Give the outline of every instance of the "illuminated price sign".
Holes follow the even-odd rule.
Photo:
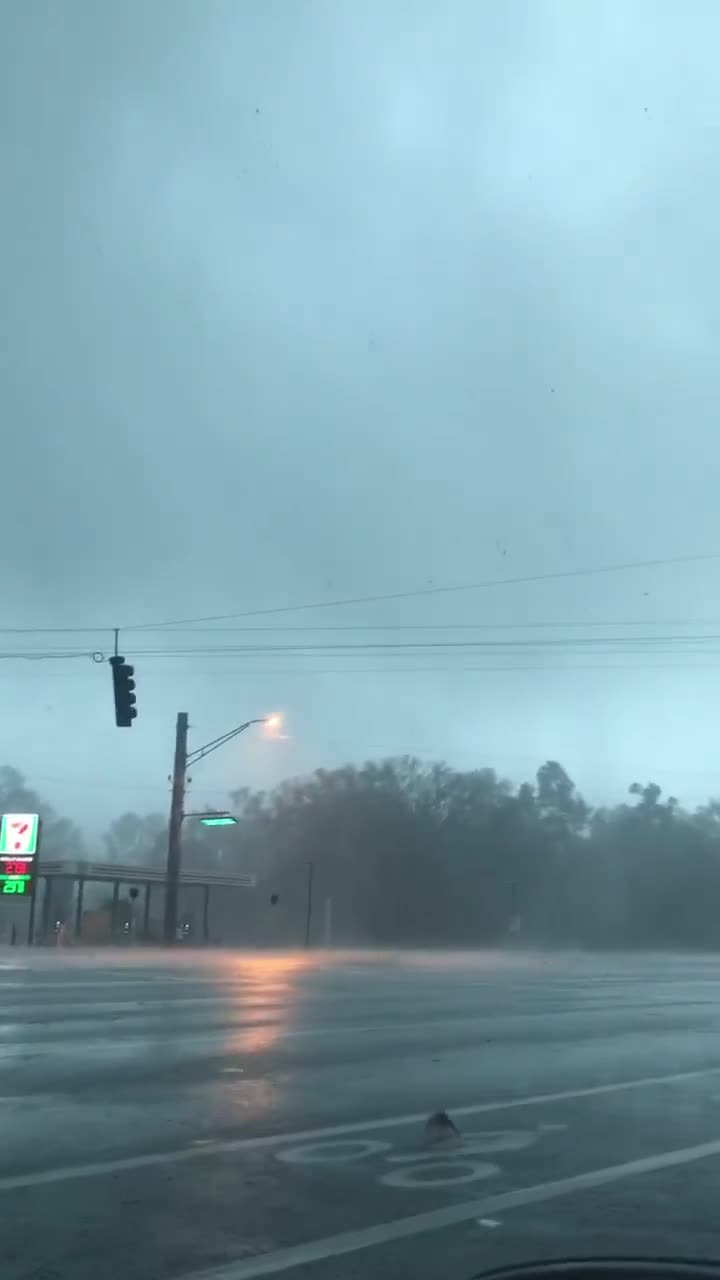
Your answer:
[[[0,881],[2,881],[2,895],[25,895],[31,891],[31,877],[20,877],[0,876]]]
[[[32,857],[37,853],[39,818],[37,814],[4,814],[0,823],[0,856],[7,856]]]
[[[34,888],[35,872],[35,858],[38,846],[39,818],[37,814],[3,814],[0,823],[0,895],[5,896],[27,896],[32,894]]]

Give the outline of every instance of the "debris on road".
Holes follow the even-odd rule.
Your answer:
[[[439,1145],[446,1146],[459,1146],[462,1141],[462,1135],[445,1111],[439,1111],[431,1114],[426,1122],[424,1132],[424,1140],[426,1145],[435,1146]]]

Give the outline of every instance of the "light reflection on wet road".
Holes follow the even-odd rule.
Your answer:
[[[579,1182],[594,1170],[625,1168],[609,1185],[614,1199],[638,1204],[627,1220],[638,1233],[668,1178],[677,1226],[665,1252],[682,1253],[692,1241],[687,1219],[718,1185],[718,1158],[701,1147],[720,1136],[720,960],[698,957],[587,957],[508,954],[318,953],[251,955],[235,953],[18,953],[7,950],[0,971],[0,1187],[3,1191],[2,1275],[21,1280],[49,1276],[80,1280],[98,1272],[128,1275],[128,1246],[132,1243],[132,1276],[172,1277],[234,1261],[238,1278],[257,1274],[259,1255],[271,1269],[327,1271],[339,1251],[343,1276],[368,1269],[395,1274],[402,1256],[418,1280],[435,1275],[441,1244],[460,1280],[481,1265],[543,1253],[582,1252],[572,1206],[589,1239],[587,1197],[609,1195]],[[472,1130],[455,1172],[423,1167],[421,1117],[440,1106],[459,1116],[462,1129]],[[478,1260],[478,1223],[461,1215],[470,1197],[502,1194],[513,1230],[481,1229],[483,1259]],[[559,1212],[515,1208],[517,1190],[559,1178],[571,1180]],[[399,1244],[387,1224],[434,1212],[460,1215],[458,1222],[426,1224]],[[667,1151],[687,1151],[678,1170],[666,1173]],[[351,1248],[336,1245],[349,1231],[372,1233]],[[642,1157],[655,1163],[640,1177],[624,1167]]]

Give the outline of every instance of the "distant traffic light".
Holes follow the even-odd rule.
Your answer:
[[[116,655],[109,658],[112,671],[116,726],[121,727],[131,727],[134,720],[137,716],[134,673],[134,667],[126,663],[123,656]]]
[[[273,906],[277,905],[280,896],[276,893],[272,893],[270,898],[270,902]]]

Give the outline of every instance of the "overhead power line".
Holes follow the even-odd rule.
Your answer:
[[[573,646],[627,646],[634,649],[643,644],[655,646],[661,644],[697,644],[720,641],[720,633],[695,635],[605,636],[483,640],[475,639],[460,640],[329,642],[282,644],[260,644],[176,647],[172,648],[132,649],[133,657],[205,654],[307,653],[389,651],[425,649],[439,650],[470,649],[509,649],[533,647],[552,648]]]
[[[226,680],[253,678],[299,677],[304,680],[316,677],[356,677],[367,675],[433,675],[452,676],[470,674],[492,674],[533,672],[538,674],[604,672],[610,673],[629,672],[641,675],[670,671],[692,673],[720,671],[720,662],[607,662],[603,663],[573,662],[560,663],[556,661],[547,663],[497,663],[418,666],[387,666],[284,668],[237,668],[233,670],[196,670],[195,675]],[[0,672],[0,677],[15,680],[39,676],[39,672]],[[77,672],[53,673],[53,680],[57,679],[59,674],[76,679],[84,678]]]
[[[162,624],[142,628],[148,633],[188,635],[265,634],[273,635],[319,633],[461,631],[558,629],[621,627],[656,627],[720,626],[720,618],[687,618],[674,618],[548,619],[532,621],[499,621],[408,623],[344,623],[247,625],[223,627],[213,626],[183,626],[179,624]],[[0,635],[101,635],[114,632],[114,628],[58,627],[0,627]],[[172,631],[173,626],[177,626],[177,633]]]
[[[281,613],[313,610],[362,604],[395,601],[477,590],[491,587],[518,585],[609,574],[640,569],[720,560],[720,552],[698,555],[658,558],[577,569],[483,580],[462,584],[434,586],[389,593],[379,593],[321,601],[240,611],[227,614],[185,618],[124,626],[122,630],[144,630],[203,623],[229,621],[240,618],[265,616]]]
[[[150,631],[285,613],[427,597],[478,590],[494,587],[531,584],[686,564],[720,561],[720,552],[684,556],[662,557],[580,568],[481,580],[468,583],[436,586],[432,584],[423,587],[394,592],[373,593],[364,595],[238,611],[232,613],[122,625],[121,631]],[[114,632],[116,625],[114,621],[112,625],[0,627],[0,634],[71,634],[100,635]],[[535,626],[556,625],[545,621],[535,624],[502,623],[454,624],[438,624],[448,626]],[[569,623],[557,625],[642,625],[642,620],[631,620],[626,622]],[[667,621],[662,625],[682,625]],[[434,624],[416,624],[429,627]],[[647,621],[644,625],[657,625]]]
[[[27,661],[37,661],[62,660],[82,658],[89,659],[93,658],[93,654],[86,651],[72,650],[37,651],[27,650],[23,651],[0,651],[0,659],[11,659]]]
[[[308,633],[455,631],[560,629],[652,626],[720,626],[720,618],[688,618],[682,619],[667,618],[663,619],[635,619],[512,621],[488,621],[448,623],[315,624],[217,627],[218,626],[178,628],[178,635],[198,634],[209,635],[238,634],[285,634]],[[145,630],[167,633],[168,626]]]
[[[637,654],[644,652],[658,654],[663,652],[707,654],[714,651],[708,646],[720,644],[720,633],[685,633],[601,636],[541,636],[517,638],[471,639],[330,641],[274,643],[163,645],[132,649],[133,659],[172,659],[200,657],[270,658],[283,655],[299,658],[325,657],[352,658],[365,655],[396,657],[408,656],[419,651],[440,656],[462,651],[493,654],[523,652]],[[33,662],[56,661],[82,658],[100,663],[105,655],[74,649],[37,649],[0,651],[0,660],[19,660]]]

